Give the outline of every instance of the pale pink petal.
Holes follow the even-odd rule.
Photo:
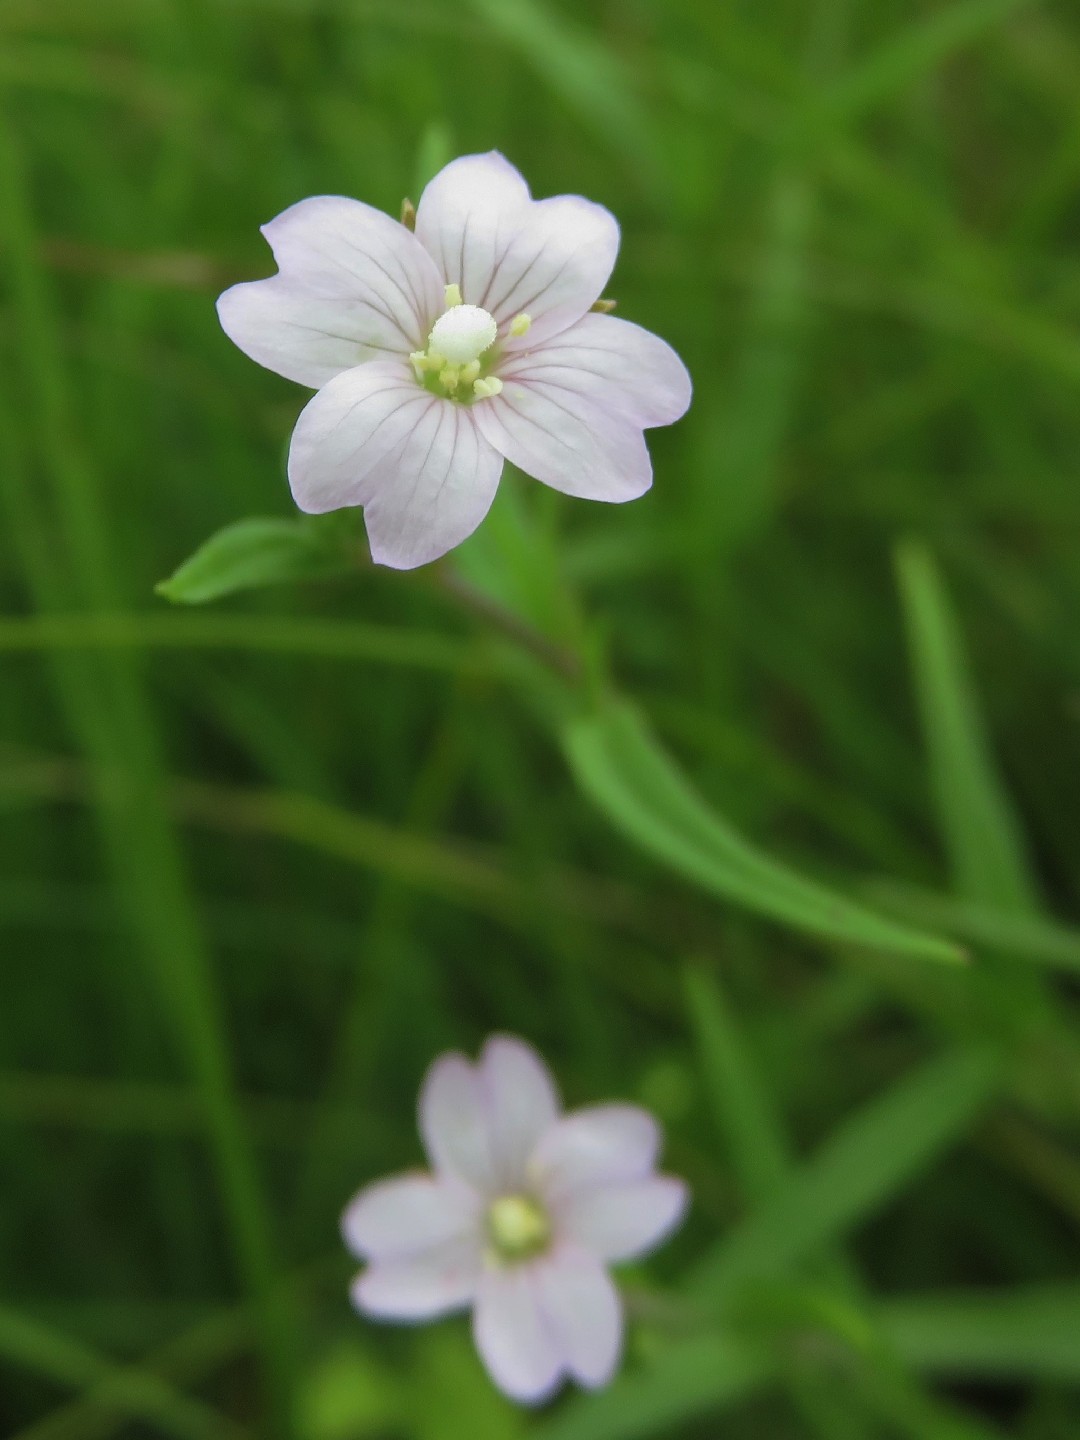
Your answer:
[[[372,497],[365,505],[365,521],[373,561],[399,569],[411,569],[439,558],[471,535],[487,515],[496,494],[504,459],[477,430],[472,411],[450,402],[438,401],[423,413],[404,444],[384,459],[370,476]]]
[[[519,380],[507,381],[501,394],[474,405],[477,426],[492,446],[525,473],[562,492],[576,497],[618,503],[640,498],[652,484],[652,466],[640,426],[620,414],[603,408],[572,388],[535,377],[526,383]]]
[[[409,1174],[374,1183],[362,1189],[347,1208],[342,1218],[342,1231],[349,1249],[360,1258],[372,1260],[390,1260],[409,1256],[451,1240],[481,1235],[482,1203],[475,1191],[452,1177]]]
[[[521,1187],[525,1180],[526,1163],[538,1140],[557,1118],[560,1110],[559,1098],[549,1071],[533,1048],[517,1038],[496,1035],[486,1042],[479,1062],[491,1132],[491,1153],[494,1158],[500,1186],[507,1190]]]
[[[655,1248],[683,1217],[688,1199],[687,1186],[678,1179],[661,1175],[638,1180],[575,1191],[561,1198],[551,1209],[559,1239],[581,1246],[603,1260],[611,1262],[637,1258]]]
[[[518,229],[532,202],[528,185],[518,171],[497,151],[460,157],[449,163],[426,185],[417,207],[415,236],[433,259],[446,283],[458,283],[466,303],[479,304],[477,297],[485,290],[502,245]]]
[[[443,307],[443,289],[438,270],[422,245],[406,227],[379,210],[353,198],[322,196],[299,201],[262,228],[282,273],[293,285],[321,298],[365,303],[369,308],[373,343],[405,353],[420,346]]]
[[[408,365],[397,362],[373,362],[337,376],[312,399],[301,414],[293,434],[289,458],[289,480],[297,505],[312,514],[347,506],[363,505],[373,560],[402,570],[437,559],[472,533],[490,508],[502,469],[502,458],[478,432],[471,411],[434,396],[417,384]]]
[[[418,206],[416,235],[435,259],[447,282],[459,284],[465,302],[488,309],[502,328],[518,313],[529,313],[533,323],[526,340],[504,338],[510,348],[535,344],[567,327],[588,311],[608,280],[618,252],[619,230],[613,216],[600,206],[576,196],[560,196],[533,202],[523,178],[499,153],[493,152],[456,159],[428,183]]]
[[[609,410],[624,414],[640,428],[671,424],[683,415],[691,402],[692,384],[687,370],[674,350],[662,339],[635,324],[604,314],[586,314],[576,323],[537,348],[530,333],[522,342],[527,351],[505,356],[498,370],[505,383],[516,378],[526,384],[537,379],[577,392]]]
[[[331,380],[302,410],[292,436],[288,465],[290,485],[298,507],[312,514],[365,503],[373,495],[369,477],[381,461],[403,444],[427,411],[442,402],[417,385],[408,365],[398,361],[376,361],[347,371]]]
[[[376,332],[371,322],[370,306],[363,301],[320,298],[300,289],[281,276],[234,286],[220,296],[216,305],[223,330],[244,353],[264,367],[302,385],[317,388],[345,370],[400,348],[373,343]]]
[[[622,1305],[617,1289],[600,1262],[588,1252],[567,1246],[560,1246],[536,1265],[536,1284],[542,1310],[556,1341],[563,1367],[583,1385],[593,1388],[609,1383],[620,1358],[623,1329]]]
[[[553,1333],[540,1306],[534,1265],[519,1265],[487,1269],[480,1282],[473,1318],[473,1334],[478,1351],[494,1383],[511,1398],[523,1403],[536,1404],[550,1397],[562,1376],[561,1356]]]
[[[483,1264],[481,1246],[475,1242],[456,1241],[437,1246],[408,1259],[377,1261],[358,1276],[351,1289],[351,1299],[358,1310],[372,1317],[399,1320],[426,1320],[464,1308],[473,1302],[479,1285]]]
[[[476,1068],[461,1054],[451,1053],[439,1057],[430,1067],[422,1084],[418,1108],[420,1131],[429,1160],[438,1172],[457,1177],[489,1197],[498,1193],[497,1172],[491,1149],[490,1127],[484,1087]]]
[[[660,1129],[652,1115],[639,1107],[623,1104],[605,1104],[580,1109],[559,1118],[544,1134],[530,1157],[528,1168],[529,1177],[551,1203],[573,1190],[644,1178],[653,1170],[660,1148]]]

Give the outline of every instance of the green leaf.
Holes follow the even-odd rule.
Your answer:
[[[674,1346],[637,1373],[629,1372],[607,1391],[577,1400],[563,1412],[530,1432],[538,1440],[638,1440],[672,1433],[668,1428],[687,1417],[707,1412],[717,1416],[771,1379],[772,1366],[753,1351],[726,1337],[707,1336]]]
[[[280,583],[326,578],[344,573],[356,564],[356,552],[350,545],[354,532],[334,517],[330,521],[254,517],[231,524],[210,538],[166,580],[157,585],[155,592],[176,604],[201,604],[235,593]]]
[[[877,1317],[883,1332],[901,1355],[922,1371],[953,1377],[985,1377],[995,1380],[1036,1378],[1074,1384],[1080,1381],[1080,1285],[1061,1285],[996,1293],[991,1291],[953,1292],[889,1299],[878,1308]]]
[[[706,890],[787,925],[827,939],[942,961],[959,961],[964,953],[948,942],[886,920],[766,857],[706,806],[630,705],[620,702],[570,721],[564,729],[564,744],[570,767],[580,787],[617,827],[647,851]]]
[[[404,1388],[388,1369],[382,1368],[369,1351],[357,1343],[344,1342],[314,1363],[297,1397],[297,1429],[299,1440],[358,1440],[385,1435],[388,1430],[399,1428],[405,1405]]]
[[[939,825],[947,847],[956,891],[964,898],[1003,911],[1031,914],[1039,909],[1037,890],[1018,822],[996,768],[963,651],[960,633],[931,555],[921,546],[910,542],[897,551],[897,568],[931,769]]]
[[[1080,975],[1080,929],[1038,917],[1014,913],[882,879],[866,887],[870,898],[887,910],[912,923],[929,925],[970,944],[995,949],[1011,957],[1049,968]]]
[[[997,1088],[1000,1066],[987,1052],[963,1050],[932,1059],[843,1122],[807,1163],[791,1173],[766,1203],[729,1234],[703,1263],[691,1285],[693,1295],[721,1310],[748,1280],[783,1276],[816,1251],[836,1241],[887,1202],[964,1133]]]

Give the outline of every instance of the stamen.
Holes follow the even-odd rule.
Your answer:
[[[494,1201],[488,1213],[488,1231],[498,1259],[511,1263],[526,1260],[542,1252],[548,1246],[551,1236],[551,1227],[548,1217],[538,1203],[529,1196],[521,1194],[504,1195]]]
[[[509,332],[511,336],[518,337],[525,335],[531,327],[531,318],[528,313],[522,312],[515,316],[509,326]]]
[[[415,231],[416,217],[416,211],[415,207],[410,199],[406,197],[402,200],[400,220],[402,225],[410,231]]]
[[[459,285],[455,283],[451,283],[444,287],[445,304],[449,308],[460,306],[463,302],[461,292]]]
[[[480,399],[493,397],[501,393],[504,387],[501,379],[496,376],[491,376],[485,379],[476,379],[473,384],[473,392],[475,397]]]
[[[465,365],[479,358],[495,342],[497,335],[497,323],[487,311],[472,305],[460,303],[449,307],[436,322],[429,335],[429,351],[436,351],[444,356],[448,362],[457,365]]]

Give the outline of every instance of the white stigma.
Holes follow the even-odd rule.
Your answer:
[[[429,349],[452,364],[463,365],[479,359],[480,355],[491,346],[497,335],[497,321],[486,311],[473,305],[459,304],[447,310],[436,322],[429,335]]]

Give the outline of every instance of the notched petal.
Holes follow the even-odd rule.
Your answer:
[[[516,314],[527,312],[532,319],[528,342],[533,345],[562,330],[586,313],[605,287],[617,255],[620,233],[614,217],[603,207],[578,196],[558,196],[534,202],[521,175],[498,152],[455,159],[429,183],[418,206],[416,234],[436,262],[446,283],[459,285],[464,302],[489,310],[504,331]]]

